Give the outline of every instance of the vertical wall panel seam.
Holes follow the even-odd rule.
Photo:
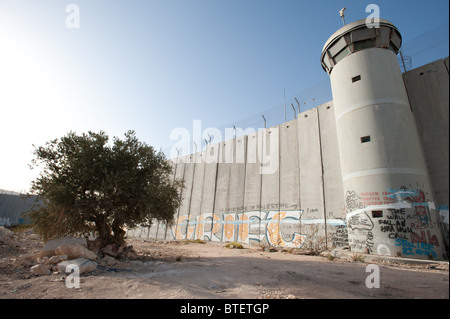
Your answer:
[[[180,198],[179,196],[180,202],[180,206],[179,204],[177,215],[175,229],[175,230],[174,236],[176,240],[176,237],[177,229],[179,224],[179,220],[178,222],[181,207],[181,203],[184,191],[184,188],[183,191],[180,192]],[[183,165],[183,179],[182,177],[183,187],[184,185],[185,177],[186,165]]]
[[[218,175],[219,167],[220,146],[220,144],[217,144],[217,149],[216,168],[216,173],[214,187],[213,203],[212,220],[212,225],[214,222],[215,209],[216,201],[216,196]],[[213,234],[211,231],[210,241],[212,241],[212,238]],[[222,232],[223,234],[223,229]]]
[[[189,231],[188,232],[189,227],[189,224],[190,220],[192,200],[193,192],[195,181],[196,162],[195,158],[195,154],[194,154],[189,158],[192,159],[193,168],[192,179],[190,194],[188,209],[187,225],[186,234],[186,239],[189,239],[187,238]]]
[[[247,210],[245,206],[245,202],[246,186],[246,173],[247,159],[248,149],[247,151],[248,143],[248,137],[246,136],[244,136],[244,141],[243,139],[244,145],[244,172],[243,183],[244,183],[243,187],[242,206],[242,210],[243,212]]]
[[[263,144],[263,140],[261,140],[261,143],[258,143],[258,139],[263,136],[261,130],[259,133],[260,136],[257,135],[257,140],[256,147],[258,150],[258,144],[262,145],[261,146],[261,150],[260,167],[259,173],[260,179],[260,187],[259,206],[260,216],[259,220],[258,235],[259,237],[261,234],[261,222],[262,216],[261,216],[263,212],[262,211],[262,190],[263,184],[262,165],[264,161]]]
[[[204,161],[204,166],[203,175],[202,186],[200,204],[199,206],[200,210],[200,215],[198,216],[202,216],[203,214],[203,209],[202,211],[204,197],[205,179],[206,173],[206,169],[207,165],[206,160],[207,152],[205,148],[205,155],[204,159],[202,156],[201,161]],[[205,224],[203,220],[204,225],[203,228],[203,233],[205,230]],[[203,240],[204,236],[203,234],[203,238],[199,238],[202,240]],[[195,236],[194,237],[195,239]]]
[[[279,181],[278,190],[278,233],[279,231],[278,238],[278,242],[280,242],[281,238],[281,187],[281,133],[282,125],[279,126],[278,139],[278,183]]]
[[[178,163],[178,160],[176,160],[175,163],[175,169],[173,175],[174,173],[173,178],[173,182],[172,180],[173,184],[176,180],[176,175]],[[164,234],[164,239],[167,239],[167,235],[168,225],[166,222],[166,226]]]
[[[324,174],[324,167],[322,149],[321,129],[320,122],[320,112],[318,107],[317,109],[317,114],[319,142],[320,157],[322,174],[321,180],[322,182],[322,195],[324,220],[325,240],[325,247],[328,248],[327,227],[327,214],[325,196]]]

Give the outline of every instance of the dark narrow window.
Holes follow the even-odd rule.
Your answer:
[[[377,211],[372,211],[372,217],[375,218],[382,218],[383,216],[383,211],[379,210],[375,210]]]
[[[367,143],[371,141],[371,140],[370,136],[363,136],[365,137],[361,137],[361,143]]]
[[[353,43],[353,52],[376,47],[376,40],[374,39],[365,39],[367,40],[358,41]]]
[[[361,80],[361,76],[359,75],[352,78],[352,83],[356,82],[360,80]]]

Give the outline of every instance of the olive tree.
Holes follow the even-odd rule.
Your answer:
[[[96,230],[103,246],[113,243],[120,246],[124,244],[125,227],[131,228],[138,225],[149,226],[154,219],[170,223],[180,203],[180,192],[183,186],[181,181],[174,180],[171,176],[172,167],[162,152],[156,152],[154,148],[138,140],[134,131],[128,131],[123,139],[114,137],[113,142],[109,144],[109,137],[102,131],[98,133],[89,132],[78,135],[72,132],[63,137],[47,142],[45,146],[35,147],[31,168],[41,167],[40,175],[32,182],[32,192],[39,197],[41,203],[30,211],[29,215],[36,231],[46,240],[72,234],[88,233]]]

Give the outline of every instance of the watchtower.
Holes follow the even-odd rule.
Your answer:
[[[402,41],[401,34],[391,22],[381,19],[376,27],[367,24],[365,18],[346,25],[333,34],[324,45],[321,57],[322,67],[330,76],[332,90],[344,193],[350,249],[357,252],[406,257],[442,259],[445,254],[444,243],[434,208],[433,192],[426,163],[414,117],[412,113],[397,57]]]

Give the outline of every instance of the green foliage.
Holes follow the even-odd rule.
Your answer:
[[[237,242],[230,242],[224,245],[226,246],[223,247],[230,249],[242,249],[244,248],[242,244]]]
[[[353,254],[351,258],[351,261],[356,262],[364,262],[365,258],[365,256],[357,254]]]
[[[335,260],[336,257],[329,253],[326,255],[326,258],[331,261]]]
[[[72,132],[61,138],[53,140],[40,147],[35,147],[34,153],[36,157],[32,162],[32,168],[43,166],[40,175],[32,184],[32,191],[38,195],[42,202],[40,206],[33,209],[29,214],[35,229],[45,240],[67,235],[97,231],[103,244],[115,243],[120,245],[124,243],[125,226],[131,228],[138,225],[149,226],[153,218],[170,223],[180,203],[180,194],[182,183],[171,178],[172,168],[162,152],[156,152],[153,147],[139,141],[133,130],[125,133],[125,139],[114,138],[112,145],[108,144],[109,139],[105,132],[77,135]]]

